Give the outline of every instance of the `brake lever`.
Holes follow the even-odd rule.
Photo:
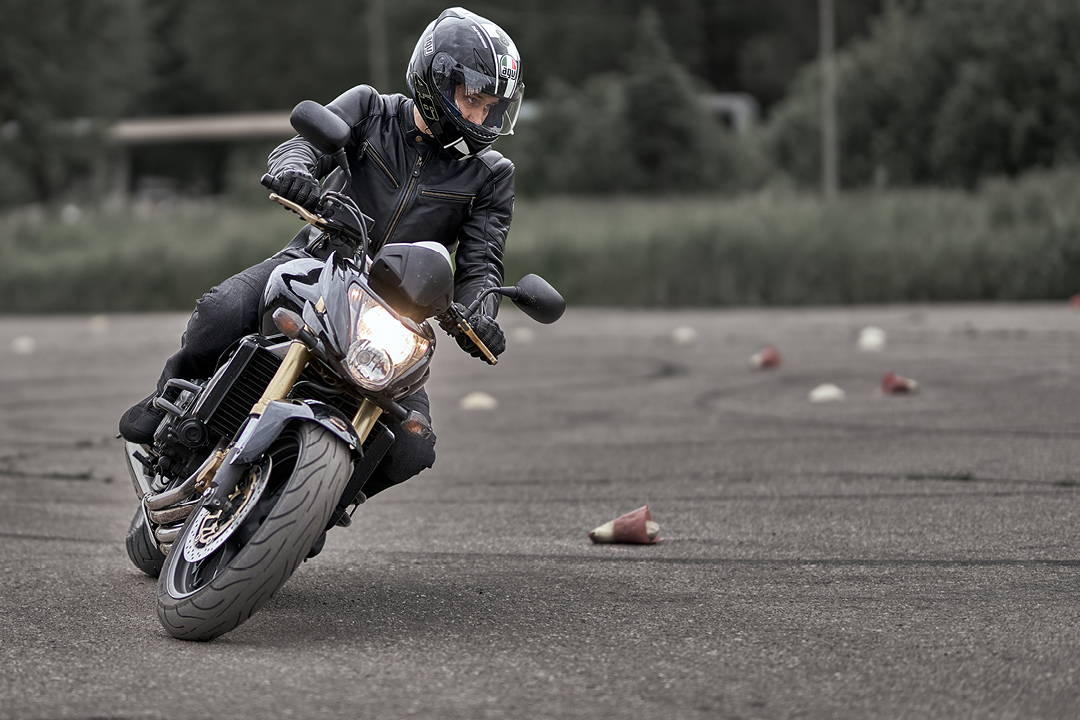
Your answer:
[[[441,327],[449,334],[454,335],[459,332],[465,334],[480,350],[485,361],[491,365],[496,365],[498,361],[496,357],[479,338],[465,316],[452,305],[447,311],[436,317]]]
[[[281,196],[276,193],[271,193],[269,199],[278,203],[297,214],[307,222],[321,230],[327,230],[327,222],[321,217],[312,213],[302,206]]]

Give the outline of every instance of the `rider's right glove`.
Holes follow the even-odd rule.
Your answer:
[[[272,190],[282,197],[298,204],[310,211],[314,211],[320,198],[320,188],[313,176],[306,172],[299,170],[285,170],[275,176],[270,186]]]

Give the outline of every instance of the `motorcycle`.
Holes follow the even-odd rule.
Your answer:
[[[336,157],[338,167],[326,178],[315,213],[272,193],[270,198],[295,212],[318,230],[313,241],[334,248],[323,260],[314,256],[290,260],[275,270],[264,291],[261,331],[239,339],[211,377],[199,382],[173,378],[153,403],[166,413],[149,445],[125,442],[125,456],[140,504],[125,538],[129,558],[138,569],[158,580],[157,614],[163,627],[176,638],[207,641],[237,628],[264,605],[305,559],[320,551],[328,529],[348,526],[364,497],[363,486],[396,438],[390,426],[422,437],[432,432],[424,416],[399,403],[426,383],[436,344],[432,318],[451,334],[465,333],[491,365],[498,362],[472,330],[468,318],[490,292],[508,297],[528,316],[541,323],[555,322],[566,308],[562,296],[543,279],[530,274],[513,286],[489,289],[463,312],[453,304],[453,270],[448,249],[436,242],[390,244],[369,255],[366,218],[351,198],[341,192],[350,179],[343,149],[350,132],[346,124],[324,106],[305,100],[290,115],[294,129],[317,149]]]

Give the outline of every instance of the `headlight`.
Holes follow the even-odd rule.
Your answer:
[[[351,323],[350,345],[345,360],[345,365],[353,378],[361,387],[374,391],[384,390],[395,377],[400,376],[426,355],[429,347],[428,341],[407,327],[364,289],[358,285],[353,285],[349,292]]]

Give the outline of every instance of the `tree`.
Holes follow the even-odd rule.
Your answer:
[[[708,88],[675,60],[662,32],[659,14],[647,7],[641,13],[633,48],[623,56],[623,71],[592,75],[578,88],[564,82],[550,81],[542,102],[541,117],[525,129],[534,135],[515,146],[515,159],[521,168],[521,187],[528,192],[663,192],[706,191],[743,186],[749,161],[737,139],[705,105]]]
[[[652,7],[646,7],[641,14],[634,48],[626,61],[628,73],[625,82],[626,104],[623,120],[628,137],[624,152],[628,153],[642,173],[637,190],[690,190],[717,186],[722,170],[724,148],[720,139],[729,134],[702,101],[706,89],[675,61],[662,33],[660,17]]]
[[[866,38],[838,55],[839,111],[844,185],[864,185],[885,180],[899,184],[937,183],[970,186],[991,174],[1015,175],[1027,169],[1077,161],[1080,150],[1080,4],[1072,0],[927,0],[918,4],[892,3]],[[801,74],[788,98],[779,104],[769,123],[771,146],[777,163],[806,183],[815,182],[819,144],[813,139],[818,130],[818,70],[812,66]]]
[[[145,83],[145,37],[140,0],[96,0],[92,2],[68,2],[64,0],[7,0],[0,38],[0,203],[53,200],[76,176],[87,173],[102,146],[90,120],[99,122],[125,113]]]

